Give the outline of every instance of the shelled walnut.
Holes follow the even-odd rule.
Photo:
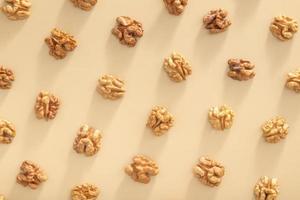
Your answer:
[[[13,124],[10,122],[9,121],[0,119],[0,143],[4,144],[8,144],[12,142],[12,141],[16,135],[16,130]]]
[[[13,71],[0,65],[0,88],[3,89],[7,89],[11,88],[12,84],[12,83],[15,79]]]
[[[199,163],[194,167],[194,173],[197,178],[204,184],[213,187],[217,186],[220,184],[225,173],[225,169],[223,165],[207,157],[202,157],[199,159]]]
[[[296,91],[294,92],[300,93],[300,69],[298,69],[293,72],[288,73],[286,83],[286,87],[291,90]]]
[[[41,91],[37,97],[36,99],[35,110],[37,118],[40,119],[50,120],[55,118],[59,108],[60,104],[59,98],[50,93],[46,91]]]
[[[289,126],[284,118],[279,116],[277,116],[265,122],[262,127],[263,135],[264,138],[266,142],[272,143],[276,143],[283,139],[285,139],[288,134],[288,130]]]
[[[96,200],[100,193],[100,191],[98,187],[92,184],[86,183],[84,184],[78,185],[73,188],[71,192],[71,196],[72,200]]]
[[[187,6],[188,0],[164,0],[165,5],[169,13],[175,15],[179,15],[184,12],[185,7]]]
[[[146,184],[150,182],[151,178],[151,176],[156,176],[159,172],[159,168],[157,164],[151,159],[150,158],[143,155],[136,155],[138,156],[134,156],[132,160],[133,162],[125,168],[125,173],[129,175],[134,181]]]
[[[17,182],[25,187],[28,186],[32,189],[36,189],[41,183],[46,181],[48,179],[47,176],[43,170],[36,164],[31,161],[24,161],[21,166],[19,174],[17,176]]]
[[[232,126],[235,114],[231,108],[225,105],[223,105],[219,107],[214,107],[210,108],[208,115],[208,119],[211,125],[214,129],[221,130],[228,129]]]
[[[217,33],[221,32],[226,31],[229,26],[231,25],[231,21],[228,18],[228,12],[222,9],[217,9],[215,10],[211,10],[208,14],[203,17],[203,23],[206,29],[207,29],[212,33]]]
[[[123,45],[126,45],[130,47],[134,47],[136,44],[138,40],[139,37],[140,39],[143,35],[143,33],[144,31],[141,23],[127,16],[120,16],[116,18],[116,24],[114,28],[112,30],[112,34],[116,36]]]
[[[77,43],[73,36],[63,31],[56,28],[55,28],[51,31],[51,35],[45,39],[45,42],[48,46],[50,50],[49,49],[49,54],[55,58],[58,59],[62,59],[66,57],[67,53],[72,51],[77,47]]]
[[[186,78],[187,76],[192,74],[192,69],[190,65],[183,56],[178,53],[172,53],[170,57],[164,59],[163,66],[164,69],[170,78],[172,80],[176,82],[180,82],[187,79]]]
[[[29,0],[5,0],[6,4],[2,8],[3,13],[7,16],[8,19],[13,20],[22,20],[27,18],[30,16],[30,12],[31,4]]]
[[[73,145],[73,149],[78,153],[82,153],[86,155],[87,156],[92,156],[96,154],[99,150],[101,146],[101,138],[102,140],[101,132],[98,130],[91,127],[87,125],[82,125],[84,126],[81,126],[78,132],[74,142]]]
[[[266,176],[264,176],[259,179],[254,188],[254,192],[255,198],[257,200],[276,200],[279,194],[279,187],[276,178],[270,178]]]
[[[6,200],[5,196],[0,194],[0,200]]]
[[[104,75],[100,77],[98,81],[97,91],[105,98],[109,99],[114,100],[121,98],[124,94],[125,93],[125,89],[124,85],[125,85],[124,81],[115,76],[111,75]]]
[[[152,129],[154,135],[159,136],[163,135],[165,133],[173,126],[174,120],[173,116],[171,115],[165,107],[161,106],[156,106],[154,107],[153,107],[148,119],[146,126]]]
[[[274,37],[275,37],[282,41],[285,41],[293,38],[294,34],[298,31],[298,25],[297,21],[290,17],[281,15],[274,18],[270,26],[270,30]]]
[[[240,59],[229,59],[228,62],[229,67],[228,76],[235,80],[244,81],[251,79],[255,76],[256,72],[255,74],[254,67],[256,66],[249,61],[250,60]]]
[[[89,11],[90,10],[96,5],[97,1],[98,0],[71,0],[71,1],[74,5],[74,6],[86,11]]]

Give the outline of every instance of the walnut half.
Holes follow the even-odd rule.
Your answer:
[[[5,196],[1,194],[0,195],[0,200],[6,200]]]
[[[296,93],[300,93],[300,69],[298,69],[293,72],[288,73],[286,83],[286,87],[291,90],[295,91]]]
[[[11,88],[12,84],[12,83],[15,79],[13,71],[9,69],[2,66],[0,66],[0,88],[3,89],[7,89]]]
[[[40,92],[36,99],[35,109],[36,115],[38,119],[44,119],[46,120],[53,119],[55,118],[60,105],[60,102],[58,98],[52,94],[46,91],[41,91],[43,92]]]
[[[263,135],[264,138],[266,142],[273,143],[278,143],[280,140],[285,139],[288,134],[288,130],[289,126],[284,118],[279,116],[277,116],[265,122],[262,127]]]
[[[250,60],[240,59],[229,59],[228,62],[229,67],[228,76],[235,80],[244,81],[251,79],[255,76],[254,68],[256,66],[249,61]]]
[[[30,12],[31,4],[29,0],[5,0],[6,4],[6,5],[2,7],[3,14],[4,13],[7,17],[8,19],[13,20],[22,20],[27,18],[30,16]]]
[[[211,10],[208,14],[203,17],[203,23],[206,29],[207,29],[212,33],[217,33],[225,31],[231,25],[231,21],[228,18],[228,12],[222,9],[217,9],[215,10]]]
[[[187,5],[188,1],[189,0],[164,0],[165,5],[169,13],[175,15],[180,15],[184,10]]]
[[[235,115],[232,109],[229,107],[225,105],[223,105],[219,107],[211,107],[208,113],[208,119],[212,127],[218,130],[222,130],[231,128],[234,118]]]
[[[14,138],[16,135],[16,130],[13,124],[10,122],[9,121],[0,119],[0,143],[7,144],[11,143]]]
[[[266,176],[264,176],[259,179],[254,188],[254,192],[255,198],[257,200],[276,200],[278,196],[279,192],[279,187],[276,178],[270,178]]]
[[[90,10],[96,5],[97,1],[98,0],[71,0],[71,1],[74,5],[74,6],[86,11],[89,11]]]
[[[98,79],[98,83],[97,90],[103,97],[111,100],[115,100],[120,98],[124,95],[125,91],[125,89],[124,85],[125,85],[124,81],[117,77],[112,75],[103,75]]]
[[[71,196],[72,200],[96,200],[100,193],[100,191],[98,187],[92,184],[86,183],[84,184],[78,185],[73,188],[71,192]]]
[[[294,34],[298,31],[298,25],[297,21],[290,17],[281,15],[274,18],[270,26],[270,30],[274,37],[275,37],[282,41],[285,41],[293,38]]]

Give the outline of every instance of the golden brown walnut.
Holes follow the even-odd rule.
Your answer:
[[[6,4],[2,8],[3,13],[7,16],[8,19],[13,20],[22,20],[27,18],[30,16],[30,12],[31,4],[29,0],[5,0]]]
[[[16,130],[13,124],[10,122],[9,121],[0,119],[0,143],[7,144],[11,143],[14,138],[16,135]]]
[[[100,191],[97,186],[96,186],[92,184],[87,183],[79,185],[78,185],[73,188],[71,192],[71,194],[72,200],[96,200],[100,193]]]
[[[6,200],[5,196],[0,194],[0,200]]]
[[[21,166],[19,174],[17,176],[17,182],[25,187],[28,186],[32,189],[37,189],[37,188],[41,183],[46,181],[48,179],[47,176],[43,170],[36,164],[31,161],[24,161]]]
[[[259,179],[254,188],[254,192],[255,198],[257,200],[276,200],[278,196],[279,192],[279,187],[276,178],[270,178],[266,176],[264,176]]]
[[[116,24],[114,28],[112,30],[112,34],[116,36],[123,45],[126,45],[130,47],[134,47],[136,44],[138,40],[139,37],[140,39],[143,35],[143,33],[144,31],[141,23],[127,16],[120,16],[116,18]]]
[[[232,126],[235,114],[231,108],[225,105],[223,105],[219,107],[214,107],[210,108],[208,115],[208,119],[211,125],[214,129],[221,130],[228,129]]]
[[[159,168],[157,164],[151,159],[150,158],[143,155],[136,155],[138,156],[134,156],[132,160],[133,162],[125,168],[125,171],[134,181],[146,184],[150,182],[152,176],[156,176],[159,172]]]
[[[223,165],[207,157],[201,157],[199,160],[198,164],[194,167],[194,173],[197,178],[204,184],[213,187],[217,186],[220,184],[225,173],[225,169]]]
[[[81,126],[78,132],[74,142],[73,144],[73,148],[77,153],[81,153],[86,155],[87,156],[92,156],[96,154],[99,150],[101,146],[101,132],[98,130],[91,127],[87,125],[82,125],[84,126]]]
[[[209,30],[212,33],[217,33],[225,31],[231,25],[231,21],[228,18],[228,12],[222,9],[217,9],[215,10],[211,10],[208,14],[203,17],[203,21],[205,28]]]
[[[298,69],[293,72],[288,73],[286,83],[286,87],[291,90],[296,91],[294,92],[300,93],[300,69]]]
[[[298,25],[297,21],[290,17],[281,15],[274,18],[270,26],[270,30],[274,37],[275,37],[282,41],[285,41],[293,38],[294,34],[298,31]]]
[[[97,1],[98,0],[71,0],[71,1],[74,5],[74,6],[86,11],[89,11],[90,10],[96,5]]]
[[[66,57],[67,53],[72,51],[77,47],[77,43],[73,36],[63,31],[56,28],[55,28],[51,31],[51,35],[45,39],[45,43],[48,45],[49,49],[49,54],[55,58],[58,59],[62,59]]]
[[[186,80],[187,76],[192,74],[192,69],[190,65],[183,56],[178,53],[172,53],[170,57],[164,59],[163,68],[170,78],[172,80],[176,82],[180,82],[184,80]]]
[[[288,133],[288,130],[289,126],[284,118],[279,116],[277,116],[265,122],[262,127],[263,135],[264,138],[266,142],[272,143],[276,143],[283,139],[285,139]]]
[[[244,81],[251,79],[255,76],[256,72],[255,74],[254,67],[256,66],[249,61],[250,60],[240,59],[229,59],[228,62],[229,67],[228,76],[235,80]]]
[[[9,69],[2,66],[0,66],[0,88],[3,89],[7,89],[11,88],[12,84],[12,83],[15,79],[13,71]]]
[[[167,108],[166,108],[162,106],[157,106],[153,107],[148,119],[146,126],[152,129],[154,135],[159,136],[163,135],[165,133],[173,126],[174,120],[173,116],[168,112]]]
[[[59,98],[50,93],[46,91],[41,91],[43,92],[40,92],[36,99],[35,110],[37,118],[40,119],[50,120],[55,118],[59,108],[60,104]]]
[[[120,98],[124,95],[125,91],[125,89],[124,85],[125,85],[124,81],[115,76],[111,75],[103,75],[98,79],[98,83],[97,90],[103,97],[111,100],[115,100]]]
[[[188,0],[164,0],[165,5],[169,13],[175,15],[180,15],[184,10],[188,2]]]

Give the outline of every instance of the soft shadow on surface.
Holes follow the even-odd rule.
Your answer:
[[[251,18],[256,12],[261,0],[254,0],[250,1],[244,0],[236,0],[232,1],[236,4],[235,10],[235,14],[233,15],[237,16],[233,19],[237,19],[232,23],[238,23],[239,25],[246,24],[245,21],[251,19]],[[230,13],[229,16],[230,18]]]
[[[211,188],[202,184],[197,178],[193,176],[189,184],[188,189],[186,193],[186,197],[185,200],[194,200],[199,199],[212,200],[216,198],[218,190],[217,188]],[[192,168],[191,170],[191,175],[192,173]]]
[[[0,147],[0,162],[2,159],[2,157],[3,159],[6,153],[10,147],[12,145],[8,144],[1,144]]]
[[[291,124],[297,121],[299,117],[300,108],[299,104],[300,100],[300,98],[299,94],[295,93],[295,92],[284,87],[282,90],[282,92],[280,100],[278,104],[278,115],[280,115],[288,120],[288,124],[290,122]]]
[[[14,184],[11,189],[7,197],[7,199],[11,199],[12,200],[16,199],[17,200],[21,197],[25,200],[37,200],[41,199],[39,197],[41,193],[44,188],[45,184],[45,182],[44,182],[35,190],[33,190],[28,187],[24,187],[21,185],[17,183]]]
[[[0,90],[0,105],[1,107],[2,103],[4,103],[7,96],[9,92],[9,90]]]

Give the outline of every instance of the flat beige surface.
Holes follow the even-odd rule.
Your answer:
[[[298,154],[300,146],[299,106],[300,96],[283,88],[286,73],[299,67],[300,35],[296,34],[292,41],[281,42],[271,36],[268,29],[272,17],[282,13],[293,17],[300,21],[299,0],[211,0],[207,1],[191,0],[183,15],[179,17],[172,16],[167,13],[161,0],[100,0],[94,9],[88,13],[75,8],[68,0],[60,1],[33,0],[32,16],[27,20],[22,22],[8,21],[4,15],[0,14],[0,62],[14,70],[17,77],[11,90],[0,92],[0,109],[1,117],[12,121],[17,129],[17,136],[11,145],[0,145],[0,192],[6,195],[9,200],[59,200],[70,199],[70,190],[73,185],[88,182],[97,184],[101,189],[101,200],[231,200],[252,199],[253,186],[260,176],[265,175],[279,178],[281,200],[300,200],[300,176],[299,172],[300,162]],[[128,15],[142,21],[146,33],[135,48],[128,48],[122,45],[109,33],[118,15]],[[76,154],[72,148],[73,139],[79,127],[84,122],[103,130],[103,148],[96,156],[89,158]],[[192,174],[192,167],[201,155],[207,155],[223,163],[226,167],[226,174],[220,187],[212,189],[201,184]],[[123,167],[130,162],[131,157],[139,153],[145,154],[155,159],[160,167],[160,174],[154,178],[149,185],[137,184],[124,174]],[[56,60],[48,55],[48,49],[43,41],[52,28],[57,26],[74,35],[79,43],[79,47],[64,60]],[[32,160],[43,166],[50,179],[34,192],[15,183],[15,177],[21,162],[26,159]],[[161,68],[163,58],[173,51],[177,51],[185,55],[192,65],[193,73],[184,84],[171,82]],[[154,137],[145,126],[146,120],[151,107],[158,104],[165,105],[176,118],[175,125],[166,136]],[[33,110],[35,98],[39,91],[47,89],[61,97],[62,105],[56,119],[48,122],[36,120]],[[113,102],[104,99],[95,92],[98,75],[110,72],[126,80],[127,93],[122,100]],[[274,145],[265,143],[261,136],[260,126],[266,120],[278,114],[285,116],[290,124],[290,133],[285,141]],[[220,133],[212,130],[207,121],[207,111],[210,106],[224,104],[230,105],[236,111],[236,119],[231,130]],[[202,26],[202,16],[211,9],[220,7],[228,9],[233,24],[227,32],[211,36]],[[252,81],[244,82],[233,81],[226,76],[227,58],[248,58],[256,64],[257,75]]]

